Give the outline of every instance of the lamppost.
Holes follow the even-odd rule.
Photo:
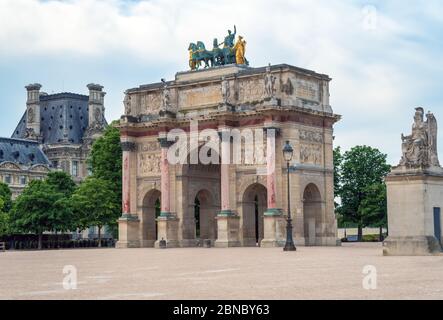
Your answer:
[[[289,176],[290,170],[290,162],[293,156],[293,149],[288,140],[286,142],[283,149],[283,157],[287,164],[287,191],[288,209],[287,216],[286,237],[286,241],[284,251],[297,251],[293,240],[292,231],[292,223],[290,207],[290,174]]]

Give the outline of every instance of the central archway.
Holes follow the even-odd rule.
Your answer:
[[[249,186],[245,191],[242,198],[242,230],[243,246],[257,246],[264,237],[264,232],[263,215],[267,206],[267,189],[262,184],[256,183]]]
[[[210,240],[213,242],[217,237],[217,232],[216,217],[219,210],[219,206],[215,204],[214,198],[211,193],[207,190],[203,189],[198,192],[195,198],[194,203],[195,231],[196,229],[196,239],[203,240]]]

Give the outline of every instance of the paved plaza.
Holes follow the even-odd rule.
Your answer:
[[[381,244],[369,243],[365,244],[345,244],[341,247],[299,247],[297,252],[284,252],[278,248],[233,248],[223,249],[209,248],[169,249],[97,249],[14,252],[0,252],[0,299],[398,299],[443,299],[443,256],[413,257],[382,257]],[[64,290],[63,285],[63,267],[70,264],[77,269],[78,281],[76,290]],[[363,270],[366,265],[374,265],[377,271],[377,290],[364,289],[362,283],[364,277]]]

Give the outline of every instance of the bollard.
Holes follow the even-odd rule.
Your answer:
[[[203,242],[203,246],[206,248],[211,248],[212,246],[211,240],[209,239],[205,239]]]

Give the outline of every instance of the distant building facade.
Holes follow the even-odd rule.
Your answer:
[[[40,146],[36,141],[16,139],[4,138],[0,138],[0,173],[1,181],[9,185],[14,199],[20,194],[28,183],[33,180],[40,180],[44,178],[50,170],[50,162],[42,150]]]
[[[10,187],[14,199],[18,196],[30,181],[37,179],[44,179],[50,170],[62,170],[72,176],[74,181],[78,183],[85,179],[89,174],[87,159],[94,140],[101,136],[107,124],[104,116],[105,108],[103,86],[96,84],[88,84],[89,95],[66,93],[49,94],[39,91],[43,87],[37,83],[26,86],[27,94],[26,110],[13,133],[11,138],[0,138],[0,179]],[[72,234],[76,238],[97,238],[96,228],[90,228],[84,232]],[[104,237],[110,236],[105,233]]]
[[[49,95],[40,91],[41,84],[32,84],[27,86],[27,97],[26,110],[14,132],[11,138],[29,140],[38,142],[54,169],[60,169],[71,175],[76,182],[80,182],[88,175],[87,158],[94,140],[101,135],[106,125],[106,121],[104,117],[104,99],[105,93],[102,86],[95,84],[88,84],[89,95],[83,95],[71,93],[61,93]]]

